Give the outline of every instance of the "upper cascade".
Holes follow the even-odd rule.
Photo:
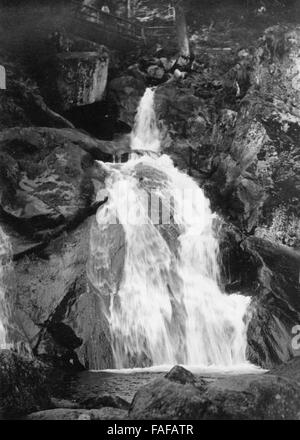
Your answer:
[[[160,132],[158,128],[154,106],[155,89],[147,88],[138,108],[131,140],[131,146],[132,150],[141,150],[141,151],[158,153],[160,150]]]

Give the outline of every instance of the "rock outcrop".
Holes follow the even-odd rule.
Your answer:
[[[6,84],[6,90],[1,90],[0,97],[0,128],[1,130],[13,127],[25,127],[38,126],[64,128],[64,127],[73,128],[73,124],[51,108],[47,104],[36,82],[28,76],[26,70],[8,57],[0,54],[0,64],[5,66],[7,79]]]
[[[180,167],[190,172],[205,189],[212,201],[214,208],[236,225],[246,234],[256,234],[284,244],[297,247],[299,243],[299,183],[298,162],[299,146],[299,47],[300,29],[296,26],[276,26],[266,31],[256,50],[229,52],[198,51],[191,73],[187,78],[160,85],[156,94],[156,106],[158,118],[171,136],[165,139],[165,147]]]
[[[263,239],[254,236],[246,238],[239,234],[236,229],[225,226],[220,234],[224,288],[229,294],[234,293],[242,294],[253,297],[249,310],[248,343],[248,359],[255,364],[269,369],[298,355],[299,351],[293,342],[297,334],[297,330],[300,320],[300,304],[299,300],[300,294],[299,277],[300,257],[298,252],[288,247]]]
[[[130,405],[127,401],[118,396],[104,395],[100,395],[95,397],[90,397],[80,402],[80,404],[82,408],[91,409],[111,408],[115,408],[123,410],[128,410]]]
[[[253,299],[251,309],[251,319],[248,330],[248,356],[251,361],[266,368],[271,368],[275,365],[288,361],[299,352],[293,346],[294,330],[300,321],[300,294],[299,277],[300,255],[287,247],[276,245],[258,238],[253,237],[246,240],[242,245],[245,253],[254,256],[257,262],[256,288],[253,292]]]
[[[104,316],[105,307],[101,298],[88,282],[86,266],[89,254],[90,217],[105,200],[96,200],[96,193],[104,186],[105,172],[94,160],[92,155],[108,157],[108,148],[104,143],[72,129],[36,128],[32,127],[3,130],[0,134],[1,165],[0,169],[1,181],[1,224],[9,237],[12,247],[14,261],[14,270],[7,285],[8,289],[7,298],[12,307],[11,326],[9,330],[10,342],[27,344],[35,354],[55,365],[70,368],[106,368],[112,366],[112,358],[107,320]]]
[[[19,415],[50,408],[51,404],[48,388],[46,382],[46,370],[45,366],[37,361],[24,358],[8,350],[0,350],[0,418]]]
[[[262,231],[257,230],[258,234],[272,235],[276,241],[298,247],[299,201],[299,175],[297,161],[299,150],[300,98],[299,91],[299,63],[300,55],[299,50],[300,28],[286,28],[278,26],[267,31],[262,39],[255,58],[255,66],[251,77],[252,85],[241,103],[241,107],[237,119],[234,138],[228,154],[221,153],[215,179],[220,183],[225,176],[225,184],[220,195],[228,200],[232,210],[236,205],[236,219],[248,233],[261,226]]]
[[[182,384],[195,384],[196,380],[192,373],[182,367],[178,366],[176,366],[171,370],[169,371],[165,377],[170,381]]]
[[[2,214],[10,219],[10,223],[18,226],[26,234],[34,239],[40,239],[49,234],[61,231],[63,226],[67,226],[86,214],[94,200],[95,190],[91,178],[88,174],[88,170],[93,166],[93,158],[77,145],[76,136],[68,137],[64,132],[60,133],[54,129],[26,128],[15,128],[0,132],[1,176],[1,206]]]
[[[90,104],[102,100],[105,94],[107,84],[109,61],[109,57],[108,48],[89,41],[73,37],[60,33],[55,33],[50,38],[48,44],[48,48],[50,56],[48,61],[50,67],[44,80],[41,85],[44,90],[49,102],[53,102],[58,109],[63,112],[73,107]]]
[[[300,408],[299,404],[300,390],[299,383],[291,379],[273,374],[244,375],[215,378],[208,380],[194,377],[194,382],[172,381],[167,377],[156,379],[138,390],[133,400],[129,413],[130,418],[136,420],[274,420],[299,420],[300,414]]]
[[[31,414],[24,419],[28,420],[124,420],[128,419],[128,415],[127,411],[122,410],[113,408],[103,408],[98,410],[70,409],[54,409],[45,411],[41,411],[36,413]]]
[[[285,364],[282,364],[271,371],[271,373],[279,376],[284,377],[297,382],[300,383],[300,358],[299,356],[294,358],[289,362]]]
[[[86,220],[83,224],[72,231],[52,240],[50,244],[39,251],[26,255],[16,261],[14,266],[15,278],[13,285],[15,290],[14,301],[13,321],[24,333],[28,342],[36,355],[55,366],[69,369],[88,368],[96,369],[112,367],[112,355],[109,340],[109,331],[107,321],[104,315],[105,305],[98,293],[89,285],[86,268],[89,251],[90,220]]]
[[[114,79],[109,83],[108,88],[108,99],[115,103],[119,111],[119,119],[127,124],[132,128],[134,124],[134,120],[139,102],[144,93],[145,89],[145,84],[144,80],[140,78],[136,78],[130,75],[125,75]]]

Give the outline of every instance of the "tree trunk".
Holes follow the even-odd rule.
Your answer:
[[[176,16],[176,27],[177,37],[180,55],[184,56],[185,57],[190,57],[190,50],[188,34],[186,21],[183,3],[182,4],[182,0],[180,0],[175,4]]]
[[[133,9],[132,0],[127,0],[127,16],[129,19],[132,18],[133,14]]]
[[[4,66],[0,65],[0,90],[5,90],[6,88],[6,71]]]

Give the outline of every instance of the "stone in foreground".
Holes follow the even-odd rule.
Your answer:
[[[82,401],[81,404],[82,407],[88,409],[101,409],[107,407],[124,410],[128,410],[130,406],[130,403],[118,396],[114,396],[105,394],[107,395],[96,396],[94,397],[90,397]]]
[[[26,417],[26,420],[124,420],[128,419],[128,415],[127,411],[114,408],[103,408],[99,410],[69,409],[56,409],[34,413]]]
[[[163,378],[157,379],[139,389],[133,400],[129,413],[130,419],[141,420],[248,420],[300,420],[300,387],[298,383],[285,376],[281,371],[280,376],[271,374],[251,375],[244,375],[216,378],[206,381],[201,380],[194,383],[180,383],[172,381],[168,378],[169,374]]]
[[[36,361],[32,361],[24,358],[8,350],[2,350],[0,353],[0,413],[5,417],[14,414],[25,414],[31,412],[49,408],[51,404],[46,384],[46,380],[44,368],[42,364]]]

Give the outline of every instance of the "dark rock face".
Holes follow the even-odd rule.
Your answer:
[[[20,414],[20,415],[35,411],[41,410],[49,408],[51,404],[46,383],[45,366],[36,361],[26,359],[8,350],[0,350],[0,412],[2,416],[6,416]]]
[[[272,374],[288,378],[289,379],[297,382],[300,383],[300,357],[298,357],[291,360],[291,361],[286,364],[282,364],[271,371]]]
[[[163,144],[178,166],[190,172],[202,185],[211,199],[214,207],[247,234],[255,234],[292,246],[298,246],[299,230],[298,193],[299,179],[297,161],[299,146],[299,77],[298,73],[300,28],[279,26],[267,30],[256,51],[245,51],[226,53],[196,53],[196,61],[188,78],[164,84],[158,88],[156,96],[157,115],[172,136],[164,139]]]
[[[221,261],[225,290],[229,293],[240,293],[253,297],[249,311],[248,344],[247,358],[254,363],[268,369],[283,362],[287,362],[293,357],[299,354],[299,350],[293,347],[293,342],[298,333],[297,328],[300,321],[300,305],[299,300],[300,294],[299,277],[300,257],[298,252],[286,246],[281,245],[256,237],[245,238],[233,228],[226,226],[220,232]]]
[[[20,66],[10,59],[0,54],[0,63],[6,67],[7,79],[6,90],[1,90],[0,97],[0,130],[13,127],[23,127],[38,126],[64,128],[65,127],[73,128],[73,124],[63,117],[47,105],[36,82],[26,74]]]
[[[256,256],[247,251],[242,247],[245,238],[238,228],[235,227],[224,222],[220,227],[218,233],[220,254],[219,263],[220,261],[221,276],[225,292],[229,294],[241,292],[244,295],[251,296],[257,291],[257,276],[258,264]]]
[[[51,404],[53,409],[80,409],[80,408],[79,404],[74,401],[71,401],[63,399],[59,399],[52,397],[51,400]]]
[[[185,385],[186,384],[193,384],[197,381],[196,380],[192,373],[182,367],[178,366],[175,366],[165,377],[170,381],[171,381]]]
[[[13,273],[8,281],[7,301],[11,304],[12,313],[9,331],[9,340],[23,350],[31,352],[55,366],[74,369],[91,368],[95,369],[113,367],[113,362],[108,323],[105,315],[108,305],[107,297],[96,289],[89,280],[87,272],[91,223],[89,219],[106,200],[96,198],[97,192],[103,188],[107,173],[95,160],[112,162],[115,156],[129,153],[129,140],[127,136],[110,141],[102,141],[74,128],[73,124],[55,111],[63,112],[102,101],[106,92],[109,58],[107,49],[94,43],[61,33],[53,33],[51,26],[45,26],[42,32],[35,32],[24,41],[27,50],[19,58],[20,66],[14,61],[17,57],[6,48],[0,54],[0,63],[6,66],[7,78],[7,90],[0,93],[0,187],[0,223],[11,242],[14,262]],[[104,235],[98,239],[110,241],[110,235],[105,239]],[[111,259],[118,258],[111,254]]]
[[[66,233],[54,240],[40,251],[20,259],[15,264],[15,278],[14,321],[22,330],[35,354],[56,366],[68,368],[83,368],[100,369],[112,367],[112,357],[108,324],[104,314],[106,306],[103,300],[89,283],[86,268],[89,251],[90,220],[87,221],[70,233]]]
[[[145,87],[145,83],[142,79],[138,79],[133,76],[125,75],[118,78],[113,79],[108,86],[108,99],[116,103],[119,110],[119,119],[127,124],[132,127],[133,127],[134,120],[137,108],[140,100],[144,93]]]
[[[0,203],[1,207],[1,225],[9,236],[15,261],[14,270],[8,282],[8,292],[7,297],[11,305],[12,313],[9,334],[10,341],[19,345],[20,341],[32,349],[35,354],[57,366],[71,368],[107,368],[112,366],[112,355],[109,340],[109,329],[104,313],[107,306],[88,281],[86,268],[89,252],[89,241],[90,223],[89,218],[103,201],[96,201],[96,192],[104,187],[105,171],[93,161],[94,151],[107,156],[109,150],[106,144],[73,129],[33,128],[19,128],[2,131],[0,135],[0,146],[2,161],[0,168],[2,187]]]
[[[235,137],[230,149],[230,155],[221,155],[219,167],[215,177],[219,179],[226,175],[226,183],[221,195],[226,196],[230,195],[232,207],[235,200],[240,206],[238,219],[248,233],[258,226],[262,226],[261,235],[265,227],[270,229],[266,234],[274,235],[276,240],[291,245],[297,245],[298,211],[298,185],[299,179],[297,163],[297,157],[299,153],[299,110],[300,102],[298,82],[299,78],[296,67],[299,63],[299,48],[300,28],[287,29],[276,27],[267,31],[256,54],[256,63],[252,76],[252,85],[243,101],[236,124]]]
[[[131,419],[140,420],[144,419],[169,420],[272,420],[284,420],[288,419],[299,420],[300,414],[300,388],[298,383],[283,377],[267,374],[268,375],[236,376],[215,379],[207,382],[181,384],[177,382],[170,381],[167,377],[155,380],[141,388],[136,394],[132,403],[129,413]]]
[[[118,396],[104,395],[88,398],[81,402],[80,403],[80,404],[82,408],[91,409],[99,409],[108,407],[113,408],[115,408],[123,410],[128,410],[130,405],[127,401],[123,399]]]
[[[71,38],[66,35],[60,33],[56,33],[49,39],[49,52],[51,55],[49,62],[53,67],[48,73],[44,82],[43,87],[48,98],[61,111],[65,111],[72,107],[90,104],[102,100],[106,89],[108,74],[109,56],[107,48],[92,42],[73,37]]]
[[[0,172],[2,185],[1,196],[1,207],[3,214],[10,218],[12,223],[16,224],[32,237],[38,239],[49,231],[56,231],[73,222],[87,211],[93,202],[94,188],[86,170],[92,166],[92,157],[76,145],[76,139],[68,138],[59,132],[48,129],[39,129],[12,129],[2,131],[0,137],[1,168]]]
[[[270,368],[274,365],[289,361],[296,353],[293,347],[293,328],[300,323],[300,296],[299,275],[300,259],[299,254],[286,247],[275,245],[267,241],[252,237],[241,244],[246,253],[251,254],[257,260],[257,284],[252,303],[252,317],[248,330],[248,356],[251,361],[266,368]]]
[[[182,136],[183,136],[186,130],[186,126],[192,117],[201,111],[203,101],[192,92],[187,83],[185,88],[183,83],[178,86],[175,81],[166,84],[158,88],[155,98],[156,102],[156,112],[158,118],[166,123],[169,129],[169,132],[177,133]]]

